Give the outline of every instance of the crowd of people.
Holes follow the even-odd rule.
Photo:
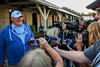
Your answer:
[[[70,60],[78,63],[85,64],[83,63],[91,64],[92,62],[92,66],[95,67],[100,67],[100,32],[100,8],[97,8],[96,11],[97,12],[95,18],[99,20],[94,22],[93,22],[87,26],[84,21],[79,22],[79,23],[78,27],[76,31],[70,30],[66,22],[59,25],[61,27],[56,28],[55,33],[54,33],[56,38],[61,40],[57,41],[59,40],[49,43],[48,42],[45,38],[41,37],[37,39],[34,38],[34,35],[32,31],[31,30],[30,26],[28,24],[24,24],[23,21],[24,20],[23,16],[21,12],[17,10],[15,10],[11,13],[11,17],[12,23],[5,28],[4,28],[0,34],[0,67],[4,67],[5,62],[5,58],[8,62],[8,67],[65,67],[63,66],[68,67]],[[39,47],[32,49],[31,48],[33,43],[28,43],[33,40],[38,40]],[[64,65],[64,63],[63,59],[66,59],[66,65]],[[75,51],[70,51],[69,47],[70,47]],[[57,45],[52,47],[49,45],[55,45],[55,44]],[[80,65],[79,65],[80,67],[82,66]]]

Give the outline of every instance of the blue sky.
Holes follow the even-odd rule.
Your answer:
[[[52,3],[60,7],[63,7],[64,6],[72,9],[78,12],[91,12],[93,10],[89,9],[88,9],[85,7],[96,0],[45,0]]]

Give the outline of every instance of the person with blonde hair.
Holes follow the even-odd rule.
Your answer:
[[[91,23],[87,28],[88,34],[88,46],[90,46],[95,43],[96,40],[100,39],[100,22],[95,22]],[[82,43],[83,39],[82,35],[78,35],[77,39],[76,37],[76,42],[75,46],[78,48],[76,49],[80,49],[83,44]]]
[[[45,66],[51,67],[51,61],[50,57],[46,54],[45,55],[45,51],[42,49],[39,48],[32,50],[27,53],[24,58],[20,61],[19,66],[22,67],[47,67]]]
[[[45,52],[44,50],[46,50],[48,52],[51,57],[56,63],[55,67],[63,67],[63,61],[60,55],[47,42],[44,38],[39,38],[39,42],[40,42],[40,47],[42,47],[43,49],[40,48],[29,51],[22,59],[19,64],[18,67],[54,67],[52,66],[50,57]],[[43,49],[45,49],[43,50]]]
[[[89,41],[89,46],[90,46],[95,43],[96,40],[100,39],[100,23],[96,22],[94,22],[90,24],[87,29],[89,33],[89,40],[88,43]]]
[[[88,33],[88,46],[94,45],[93,44],[97,41],[95,40],[99,40],[100,38],[100,24],[99,26],[100,23],[96,22],[94,22],[90,24],[87,29]],[[82,51],[83,42],[82,44],[83,39],[82,35],[78,35],[77,39],[76,37],[76,41],[75,45],[78,51]],[[87,64],[80,64],[80,67],[91,67],[91,65]]]

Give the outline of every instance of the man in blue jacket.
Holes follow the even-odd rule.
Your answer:
[[[17,67],[18,62],[19,62],[25,53],[30,50],[30,47],[28,42],[32,39],[34,39],[34,35],[31,30],[29,26],[27,24],[23,24],[23,17],[21,12],[16,10],[12,12],[11,15],[12,24],[9,25],[5,28],[4,28],[0,34],[0,67],[4,67],[5,59],[5,54],[6,54],[8,62],[8,67]]]

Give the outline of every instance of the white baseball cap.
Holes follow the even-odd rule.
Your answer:
[[[15,10],[11,13],[11,17],[17,18],[23,15],[21,14],[23,13],[19,12],[21,11]]]

